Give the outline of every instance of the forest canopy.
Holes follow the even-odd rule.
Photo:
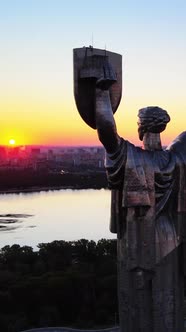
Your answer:
[[[0,250],[0,331],[7,332],[16,332],[32,328],[51,326],[64,326],[80,328],[101,328],[113,326],[118,324],[117,291],[117,279],[116,240],[112,240],[102,239],[97,242],[81,239],[81,240],[69,242],[65,241],[54,241],[50,243],[39,243],[37,251],[33,251],[32,247],[15,244],[11,246],[7,245]]]

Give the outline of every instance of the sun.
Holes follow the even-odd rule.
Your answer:
[[[13,146],[13,144],[14,146],[16,142],[15,139],[10,139],[9,142],[9,144]]]

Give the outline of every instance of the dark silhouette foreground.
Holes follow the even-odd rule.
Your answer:
[[[80,240],[71,242],[61,241],[55,241],[51,243],[43,243],[38,245],[38,251],[34,251],[31,247],[25,246],[21,247],[18,245],[6,246],[0,250],[0,331],[5,332],[18,332],[34,328],[53,326],[66,326],[85,329],[110,327],[118,324],[117,304],[116,249],[116,241],[103,239],[97,242],[82,239]]]

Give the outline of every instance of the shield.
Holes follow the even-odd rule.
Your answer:
[[[122,91],[122,56],[119,54],[107,51],[107,50],[96,49],[91,46],[87,47],[73,49],[74,73],[74,95],[76,103],[77,108],[83,120],[92,128],[96,129],[94,104],[95,106],[95,94],[96,82],[104,76],[109,75],[110,80],[113,83],[109,89],[110,95],[111,104],[113,113],[115,113],[119,105],[121,99]]]

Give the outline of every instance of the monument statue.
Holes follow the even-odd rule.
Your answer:
[[[140,109],[138,113],[138,129],[139,137],[143,144],[143,148],[137,147],[119,136],[113,114],[117,109],[121,98],[121,85],[122,79],[121,56],[107,51],[83,47],[85,48],[74,49],[74,90],[77,107],[84,121],[93,128],[97,129],[98,136],[106,151],[105,164],[111,196],[111,232],[117,233],[118,253],[118,287],[119,311],[121,332],[184,332],[183,312],[184,290],[184,250],[185,235],[184,226],[186,207],[186,132],[182,133],[166,149],[162,148],[160,134],[165,128],[170,119],[168,113],[160,107],[151,106]]]

